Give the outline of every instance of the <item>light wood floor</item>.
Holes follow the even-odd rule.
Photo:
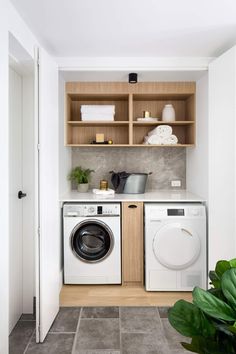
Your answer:
[[[60,295],[60,306],[172,306],[177,300],[182,299],[192,301],[192,297],[191,292],[146,292],[141,285],[131,286],[109,285],[64,285]]]

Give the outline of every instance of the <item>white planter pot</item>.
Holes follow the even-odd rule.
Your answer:
[[[169,122],[174,122],[175,120],[175,111],[173,106],[171,105],[173,104],[166,104],[164,108],[163,107],[162,116],[162,121]]]
[[[78,184],[78,192],[83,193],[89,192],[88,191],[89,187],[89,183],[85,183],[81,184]]]

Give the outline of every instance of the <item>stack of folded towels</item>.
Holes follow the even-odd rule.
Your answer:
[[[178,143],[178,138],[174,135],[172,133],[172,127],[168,125],[160,125],[156,127],[156,128],[149,132],[147,136],[145,136],[144,140],[144,144],[148,144],[167,145],[173,145]]]
[[[81,105],[81,120],[84,121],[114,121],[115,109],[115,105]]]

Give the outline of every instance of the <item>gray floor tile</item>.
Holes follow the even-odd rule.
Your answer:
[[[31,321],[18,321],[17,325],[15,327],[11,333],[9,337],[9,354],[23,354],[24,351],[35,329],[35,322]]]
[[[158,307],[158,310],[160,318],[168,318],[168,310],[171,308],[169,307]]]
[[[179,353],[177,354],[183,353],[187,353],[189,352],[185,350],[180,343],[181,342],[190,342],[190,338],[185,337],[178,333],[170,324],[168,320],[163,318],[162,321],[164,332],[165,337],[168,343],[168,345],[169,349],[173,351],[173,353]]]
[[[82,318],[119,318],[119,307],[84,307],[82,310]]]
[[[77,342],[75,346],[75,354],[80,353],[82,349],[100,349],[120,350],[120,340],[119,323],[119,319],[111,319],[81,319],[77,336]]]
[[[36,344],[35,342],[35,338],[33,338],[29,345],[27,349],[26,354],[71,354],[72,350],[73,342],[74,338],[74,334],[66,334],[58,333],[56,334],[48,334],[44,342],[45,343]]]
[[[20,321],[35,321],[35,316],[32,314],[22,314],[19,320]]]
[[[60,308],[59,312],[50,330],[50,332],[76,332],[76,330],[80,313],[80,307],[63,307],[61,308]]]
[[[159,316],[156,307],[122,307],[120,309],[121,331],[124,332],[130,332],[135,333],[133,332],[148,333],[153,332],[162,331],[162,328]]]
[[[122,353],[120,351],[106,350],[102,349],[104,350],[81,350],[77,353],[82,354],[118,354]]]
[[[121,349],[123,354],[157,354],[162,353],[160,350],[164,349],[163,354],[170,354],[166,350],[166,348],[160,348],[160,347],[157,340],[155,336],[151,334],[137,333],[122,333],[121,338]]]

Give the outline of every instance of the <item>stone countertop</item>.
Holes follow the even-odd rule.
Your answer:
[[[161,190],[163,191],[148,191],[143,194],[117,194],[110,196],[95,195],[90,191],[86,193],[79,193],[76,191],[71,191],[60,197],[60,203],[69,202],[169,202],[178,202],[182,203],[193,202],[204,203],[205,199],[190,192],[185,190],[171,191],[167,190],[167,191]]]

